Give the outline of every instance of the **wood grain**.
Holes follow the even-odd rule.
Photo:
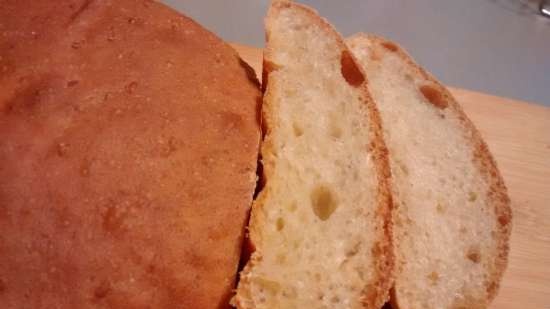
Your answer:
[[[462,105],[467,114],[481,132],[495,158],[504,178],[512,201],[513,217],[513,225],[509,263],[499,294],[492,304],[490,309],[516,309],[520,308],[537,309],[550,309],[550,108],[456,88],[450,88],[451,92]],[[232,44],[244,60],[254,68],[258,76],[261,76],[262,50],[236,44]]]

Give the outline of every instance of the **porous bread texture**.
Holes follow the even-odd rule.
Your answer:
[[[433,309],[485,308],[495,295],[506,264],[510,230],[511,212],[505,186],[485,143],[449,92],[431,76],[417,66],[407,54],[392,42],[373,36],[357,35],[346,41],[369,78],[369,89],[380,111],[384,132],[384,137],[389,151],[394,205],[394,225],[393,230],[396,259],[396,279],[392,294],[392,302],[396,307],[406,309]]]
[[[234,302],[239,309],[362,308],[378,308],[385,302],[391,283],[392,261],[390,227],[390,200],[388,184],[389,170],[376,109],[367,91],[365,78],[339,35],[323,20],[308,8],[284,1],[273,2],[266,19],[267,45],[264,55],[264,81],[267,85],[262,112],[266,133],[261,152],[266,183],[253,207],[250,225],[250,239],[256,250],[242,273]]]

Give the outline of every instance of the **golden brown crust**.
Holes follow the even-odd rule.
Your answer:
[[[0,212],[0,303],[3,308],[226,308],[236,272],[244,227],[255,183],[256,161],[260,136],[258,118],[258,99],[261,93],[235,52],[227,45],[191,20],[156,2],[137,0],[55,1],[6,0],[0,12]]]
[[[485,284],[487,295],[487,305],[496,295],[499,284],[507,264],[507,260],[509,248],[508,245],[511,232],[511,213],[510,202],[505,184],[494,160],[479,132],[449,91],[430,74],[415,63],[411,57],[401,48],[396,44],[383,38],[373,35],[360,33],[353,36],[353,38],[362,38],[372,41],[386,49],[395,53],[425,80],[430,89],[422,92],[432,104],[440,109],[448,108],[456,114],[463,126],[465,135],[472,144],[473,159],[485,178],[485,180],[489,185],[489,189],[487,195],[494,210],[499,232],[497,240],[499,253],[494,266],[490,271],[489,279]],[[392,304],[398,308],[398,300],[395,296],[395,292],[392,291]],[[430,93],[427,96],[424,92]]]
[[[310,16],[317,21],[317,25],[325,30],[327,34],[336,38],[339,46],[349,56],[345,64],[356,66],[350,71],[354,72],[353,82],[361,79],[360,85],[354,85],[362,88],[364,101],[368,109],[371,138],[371,143],[369,150],[375,163],[378,183],[377,199],[379,205],[376,214],[382,224],[383,231],[378,244],[373,250],[378,257],[372,267],[377,271],[373,284],[366,287],[362,301],[366,308],[380,308],[388,298],[389,290],[393,283],[393,268],[394,262],[391,232],[391,203],[390,174],[388,154],[382,137],[381,120],[376,107],[369,93],[367,83],[368,77],[364,79],[364,73],[338,33],[325,19],[319,17],[316,11],[306,6],[284,0],[273,2],[265,22],[267,25],[271,15],[285,9],[294,9]],[[268,47],[264,51],[262,88],[265,92],[262,109],[262,121],[263,133],[266,138],[262,143],[261,149],[264,179],[268,183],[273,170],[273,156],[275,151],[269,137],[277,122],[271,116],[277,114],[272,103],[270,89],[276,88],[267,85],[270,73],[277,70],[277,66],[271,61],[271,51],[267,43]],[[254,202],[251,219],[249,224],[251,240],[254,247],[262,248],[260,234],[252,229],[262,226],[265,219],[261,217],[262,212],[258,210],[263,207],[265,199],[270,195],[269,186],[265,186]],[[258,251],[242,271],[247,274],[262,257]],[[252,309],[242,301],[249,297],[242,295],[235,298],[235,306],[242,309]],[[244,276],[239,285],[249,284]],[[269,42],[269,31],[266,31],[266,38]],[[358,74],[362,74],[363,78],[357,78]]]

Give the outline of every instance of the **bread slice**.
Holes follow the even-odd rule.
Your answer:
[[[379,308],[385,302],[391,283],[392,259],[391,249],[389,169],[386,150],[381,137],[380,121],[375,106],[368,93],[365,78],[339,34],[324,20],[307,7],[285,1],[277,1],[272,4],[266,19],[267,44],[264,54],[264,82],[265,90],[262,114],[266,131],[262,151],[265,185],[254,203],[249,228],[251,241],[255,250],[242,273],[234,302],[239,309]]]
[[[422,69],[397,45],[382,38],[360,34],[350,38],[347,42],[369,78],[369,88],[380,111],[384,132],[384,137],[389,150],[394,204],[394,240],[396,255],[396,279],[392,294],[393,304],[402,309],[432,309],[485,308],[496,294],[507,261],[508,243],[511,227],[511,212],[505,186],[494,161],[479,133],[448,91],[430,75]]]

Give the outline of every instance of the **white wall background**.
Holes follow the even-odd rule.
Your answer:
[[[332,23],[345,36],[359,31],[376,33],[396,41],[408,50],[418,62],[445,83],[449,85],[542,104],[550,106],[550,19],[537,14],[537,0],[346,0],[342,1],[326,0],[300,0],[315,8]],[[261,47],[264,41],[263,20],[269,0],[164,0],[164,2],[196,20],[227,41],[236,42]]]

